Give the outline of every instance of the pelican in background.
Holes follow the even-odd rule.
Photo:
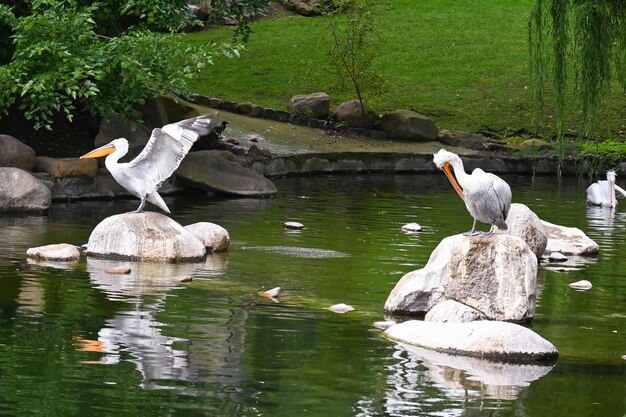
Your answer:
[[[125,138],[116,139],[80,157],[80,159],[101,157],[106,156],[105,165],[115,180],[133,195],[141,199],[141,203],[135,212],[142,212],[147,200],[169,214],[171,212],[157,191],[163,181],[170,177],[177,168],[195,141],[211,131],[210,120],[203,115],[167,125],[153,130],[148,142],[140,154],[128,163],[118,163],[119,159],[128,153],[129,145]]]
[[[472,229],[463,234],[467,236],[480,235],[488,237],[493,234],[494,226],[506,230],[507,226],[505,222],[511,205],[512,195],[509,185],[499,177],[493,174],[484,172],[481,168],[475,168],[471,174],[466,174],[462,161],[459,156],[442,148],[441,150],[434,155],[433,161],[438,168],[443,170],[459,195],[464,201],[467,209],[474,219]],[[488,233],[480,233],[475,230],[477,220],[492,225]]]
[[[626,191],[615,184],[616,174],[614,170],[607,170],[607,180],[601,180],[589,186],[586,191],[587,195],[587,204],[597,206],[616,208],[617,204],[616,195],[621,198],[626,197]]]

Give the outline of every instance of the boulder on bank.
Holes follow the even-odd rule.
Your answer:
[[[56,158],[41,156],[37,157],[36,169],[50,174],[54,178],[62,177],[77,176],[94,178],[98,172],[98,162],[96,159],[62,158]]]
[[[230,237],[228,231],[223,227],[213,223],[207,222],[198,222],[184,227],[186,229],[203,242],[204,245],[209,252],[218,252],[225,251],[228,249],[230,242]]]
[[[424,314],[440,302],[447,300],[454,300],[476,310],[488,320],[519,321],[529,321],[534,316],[537,292],[536,284],[537,270],[537,259],[525,242],[518,237],[503,233],[497,233],[489,238],[456,235],[445,238],[432,253],[428,262],[424,268],[410,272],[403,276],[389,295],[384,308],[386,313],[413,315]]]
[[[423,141],[432,141],[437,139],[438,131],[437,127],[429,118],[411,110],[396,110],[384,114],[381,119],[381,127],[388,138],[414,141],[418,142]]]
[[[398,341],[445,353],[494,359],[507,361],[552,361],[558,358],[558,350],[551,343],[528,328],[516,324],[497,321],[476,321],[469,323],[445,323],[411,320],[392,326],[383,333],[389,338]]]
[[[26,255],[28,258],[41,259],[53,261],[58,261],[69,262],[77,260],[80,258],[80,253],[77,247],[74,245],[64,243],[60,244],[54,244],[27,249]]]
[[[51,203],[51,192],[44,184],[29,173],[19,168],[0,167],[0,212],[42,212],[48,209]]]
[[[340,105],[333,114],[332,118],[338,122],[343,123],[350,127],[357,128],[373,129],[378,124],[380,117],[373,109],[366,105],[364,105],[365,113],[365,126],[364,124],[360,104],[358,100],[351,100]]]
[[[175,172],[176,176],[194,185],[219,194],[227,194],[239,196],[257,197],[271,196],[277,194],[277,189],[271,181],[248,167],[241,166],[234,161],[234,156],[229,152],[215,151],[202,151],[189,153]]]
[[[200,240],[172,219],[162,214],[155,212],[145,212],[141,213],[127,213],[108,217],[98,224],[91,233],[87,246],[87,255],[111,259],[123,259],[147,261],[175,262],[204,260],[206,253],[205,246]]]
[[[559,252],[565,255],[588,256],[596,255],[599,251],[599,245],[587,236],[584,232],[577,228],[562,226],[550,223],[546,221],[542,221],[546,233],[548,238],[547,244],[545,252],[550,253]]]
[[[527,243],[537,258],[540,259],[544,253],[547,245],[548,239],[541,221],[538,216],[525,205],[517,203],[513,203],[506,219],[507,229],[506,233],[519,237]]]
[[[289,111],[293,113],[300,114],[310,118],[320,119],[324,119],[329,116],[330,102],[330,96],[323,92],[319,92],[306,95],[296,95],[291,98],[289,104]]]
[[[13,167],[22,169],[28,171],[32,170],[36,164],[36,154],[34,150],[19,140],[9,135],[0,134],[0,167]]]

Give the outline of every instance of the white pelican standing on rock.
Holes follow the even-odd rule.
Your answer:
[[[465,172],[462,161],[459,156],[442,148],[441,150],[434,155],[433,161],[438,168],[443,170],[459,195],[464,201],[467,209],[474,219],[472,229],[463,235],[471,236],[479,234],[488,238],[493,234],[494,226],[506,230],[507,226],[505,222],[511,205],[512,195],[509,185],[499,177],[493,174],[484,172],[481,168],[475,168],[471,175]],[[492,225],[488,233],[480,233],[475,230],[477,220]],[[451,166],[454,172],[450,170]]]
[[[129,148],[128,141],[124,138],[116,139],[80,157],[80,159],[106,156],[105,165],[115,180],[132,194],[142,200],[136,212],[142,212],[147,200],[169,214],[171,212],[157,191],[163,181],[170,177],[177,168],[195,141],[211,131],[210,120],[203,115],[167,125],[154,129],[148,142],[140,154],[128,163],[118,163],[119,159],[126,155]]]
[[[601,180],[589,186],[586,191],[587,195],[587,204],[597,206],[616,208],[617,204],[616,195],[621,198],[626,197],[626,191],[615,184],[616,180],[616,174],[612,169],[607,172],[607,180]]]

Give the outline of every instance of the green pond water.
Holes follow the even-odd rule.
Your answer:
[[[228,252],[209,256],[206,262],[191,264],[153,264],[84,259],[73,265],[37,264],[25,259],[26,248],[55,243],[85,244],[92,228],[107,216],[135,209],[138,201],[92,201],[53,205],[47,216],[0,216],[0,415],[53,416],[444,416],[624,416],[626,408],[626,322],[626,218],[623,213],[585,207],[585,185],[568,178],[559,186],[553,178],[506,178],[512,186],[514,201],[526,204],[544,220],[563,225],[579,227],[601,246],[599,257],[571,265],[541,264],[539,282],[542,288],[532,329],[557,346],[561,356],[554,366],[507,365],[438,354],[387,341],[371,323],[384,319],[383,306],[388,294],[404,273],[423,267],[433,249],[444,237],[468,230],[472,220],[444,175],[371,175],[276,179],[279,195],[271,199],[221,199],[197,194],[166,198],[174,219],[183,224],[209,220],[228,229],[232,240]],[[282,286],[280,303],[257,296],[257,291]],[[567,283],[587,278],[595,287],[585,292],[570,289]],[[337,302],[350,304],[357,310],[341,315],[325,310]],[[115,266],[131,266],[130,275],[109,275],[103,270]],[[401,226],[410,222],[422,224],[420,234],[403,234]],[[283,229],[283,221],[301,221],[307,228],[296,232]],[[193,276],[191,283],[178,282],[184,276]]]

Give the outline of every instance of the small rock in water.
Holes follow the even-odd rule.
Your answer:
[[[622,355],[624,356],[621,356],[621,359],[626,360],[626,355]]]
[[[592,284],[590,281],[586,280],[579,280],[581,281],[574,282],[569,284],[569,287],[580,290],[587,290],[592,288]]]
[[[563,254],[559,252],[551,252],[548,258],[550,261],[559,262],[563,262],[568,260],[568,257]]]
[[[300,230],[304,228],[304,225],[301,223],[293,221],[288,221],[283,224],[283,225],[285,228],[295,230]]]
[[[76,246],[64,243],[60,244],[54,244],[27,249],[26,256],[30,258],[42,259],[58,261],[74,261],[80,258],[80,254]]]
[[[131,268],[125,267],[113,267],[115,268],[110,268],[105,270],[106,273],[115,274],[128,274],[131,272]]]
[[[327,309],[335,313],[342,314],[355,310],[352,306],[342,303],[328,307]]]
[[[276,287],[266,291],[261,291],[260,290],[259,295],[266,298],[277,298],[282,290],[281,287]]]
[[[403,225],[401,229],[404,232],[410,233],[414,233],[418,232],[422,230],[422,227],[417,223],[410,223]]]
[[[398,323],[392,320],[387,320],[385,321],[378,321],[373,323],[373,326],[378,329],[383,330],[383,331],[392,326]]]
[[[192,276],[182,276],[177,278],[177,281],[181,283],[192,282],[193,280]]]

